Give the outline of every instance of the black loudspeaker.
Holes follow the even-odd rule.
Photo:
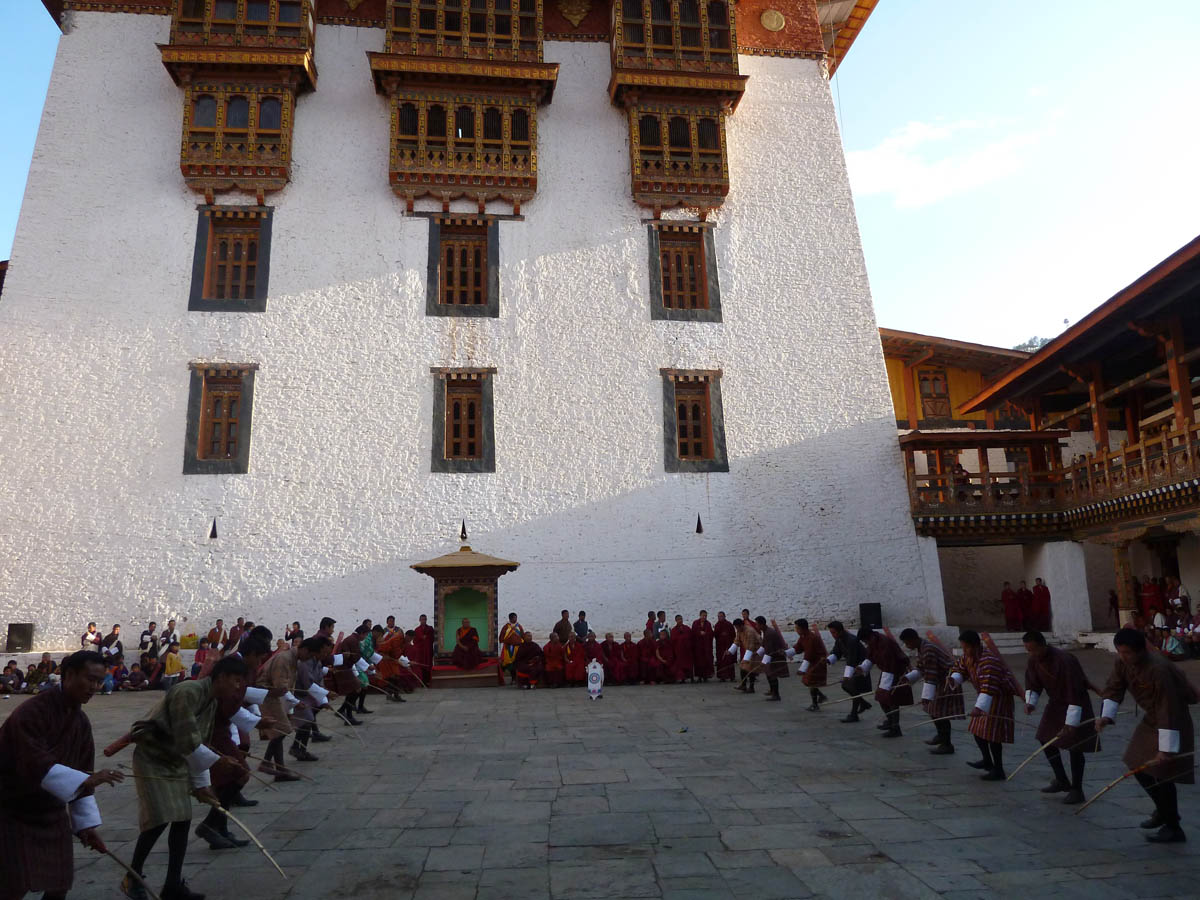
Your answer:
[[[875,629],[882,629],[883,625],[881,607],[881,603],[861,603],[859,606],[859,617],[860,627],[869,627]]]
[[[34,626],[32,623],[9,623],[7,632],[6,653],[27,653],[31,651]]]

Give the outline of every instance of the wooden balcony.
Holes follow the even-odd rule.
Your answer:
[[[205,4],[183,2],[173,18],[170,41],[172,45],[269,49],[291,49],[309,51],[314,47],[313,0],[237,0],[232,2]]]
[[[1059,537],[1132,524],[1142,519],[1194,514],[1200,507],[1200,425],[1190,425],[1184,429],[1167,431],[1139,443],[1087,456],[1065,466],[1057,460],[1058,440],[1069,432],[1009,432],[971,432],[911,433],[902,436],[912,513],[919,532],[948,540],[997,541],[1056,533]],[[982,462],[988,449],[1018,450],[1015,471],[990,472],[985,465],[973,472],[943,470],[921,474],[916,471],[915,453],[978,451]]]

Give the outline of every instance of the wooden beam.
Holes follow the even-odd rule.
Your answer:
[[[1175,420],[1175,430],[1181,430],[1193,423],[1193,407],[1189,369],[1184,357],[1184,347],[1181,317],[1176,315],[1169,320],[1164,350]]]
[[[1101,366],[1095,361],[1092,365],[1092,375],[1088,382],[1089,398],[1089,404],[1091,408],[1092,426],[1092,433],[1098,450],[1106,451],[1110,450],[1106,409],[1103,402],[1100,398],[1104,391],[1103,386]]]
[[[917,399],[914,380],[916,367],[928,360],[934,355],[934,349],[928,348],[910,359],[904,360],[904,396],[909,428],[918,429],[919,419],[917,404]]]

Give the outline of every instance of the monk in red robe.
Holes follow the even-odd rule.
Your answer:
[[[463,618],[461,627],[456,630],[456,643],[452,656],[454,664],[460,669],[471,670],[478,667],[482,661],[482,655],[479,648],[479,636],[477,630],[470,625],[469,619]]]
[[[577,639],[573,631],[564,647],[566,656],[565,667],[565,679],[568,685],[573,686],[583,685],[586,680],[586,667],[587,661],[584,647]]]
[[[603,666],[606,662],[606,657],[605,650],[602,644],[596,640],[596,636],[594,632],[589,632],[584,647],[586,662],[599,661]]]
[[[675,623],[670,633],[673,659],[673,679],[681,683],[686,680],[694,682],[693,639],[691,628],[684,623],[682,615],[675,615]]]
[[[698,619],[694,621],[691,627],[693,646],[693,664],[695,677],[702,682],[706,682],[714,675],[714,631],[712,623],[708,620],[706,610],[701,610]]]
[[[436,634],[434,629],[427,624],[427,616],[423,614],[419,617],[419,625],[414,631],[413,652],[410,659],[419,677],[427,687],[431,680]]]
[[[660,683],[678,683],[682,680],[676,674],[674,648],[669,630],[664,628],[659,634],[655,647],[655,653],[660,673]]]
[[[1017,593],[1018,605],[1021,615],[1022,628],[1028,629],[1032,627],[1032,616],[1033,596],[1031,591],[1027,587],[1025,581],[1020,581]]]
[[[1032,591],[1032,615],[1034,622],[1033,630],[1046,631],[1051,630],[1051,596],[1048,588],[1043,582],[1041,578],[1036,578],[1034,587]]]
[[[1001,596],[1001,601],[1007,630],[1011,632],[1022,630],[1022,618],[1019,600],[1016,592],[1012,590],[1010,582],[1004,581]]]
[[[657,643],[653,637],[652,628],[647,628],[644,632],[644,638],[637,644],[639,667],[639,678],[643,684],[662,683],[663,675],[661,664],[656,652]]]
[[[718,661],[716,669],[717,678],[721,681],[732,681],[735,676],[736,655],[729,652],[729,647],[734,644],[737,636],[735,627],[728,621],[724,612],[719,611],[717,622],[713,625],[714,640]]]
[[[600,645],[603,655],[603,662],[605,673],[605,683],[622,684],[626,681],[626,670],[623,652],[620,644],[615,641],[613,633],[606,633],[604,642]]]
[[[556,632],[552,632],[548,643],[543,646],[544,668],[544,678],[548,687],[562,687],[565,681],[565,671],[566,659],[565,648]]]
[[[523,633],[523,642],[517,646],[514,656],[514,667],[518,688],[533,689],[543,674],[544,666],[544,656],[542,648],[534,641],[531,633],[527,631]]]
[[[633,641],[630,631],[623,634],[623,641],[620,646],[622,661],[624,665],[626,684],[637,684],[640,679],[640,661],[639,644]]]

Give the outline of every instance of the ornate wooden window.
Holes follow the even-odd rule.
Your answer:
[[[206,365],[196,364],[192,368],[187,429],[185,439],[184,474],[230,474],[245,473],[248,467],[254,372],[255,366]]]
[[[686,104],[644,102],[632,102],[629,107],[629,120],[633,138],[631,142],[631,164],[635,200],[658,209],[682,205],[710,209],[720,204],[730,188],[725,146],[725,113],[721,108]]]
[[[461,57],[485,60],[514,60],[536,62],[542,61],[542,0],[388,0],[387,54],[438,57]]]
[[[519,202],[532,196],[536,187],[536,159],[533,149],[536,139],[536,102],[528,97],[504,95],[490,96],[450,90],[429,89],[398,92],[391,97],[393,138],[389,177],[395,193],[410,199],[423,195],[446,197],[468,196],[489,199],[499,196]]]
[[[248,83],[200,82],[185,88],[185,107],[181,156],[181,169],[190,187],[208,194],[237,189],[259,192],[279,190],[287,183],[290,164],[291,122],[295,99],[294,90],[287,86]]]
[[[313,0],[176,0],[171,36],[171,44],[201,44],[209,46],[232,46],[309,49],[313,44]]]
[[[435,382],[432,470],[436,472],[495,472],[495,458],[491,375],[495,369],[434,369]]]
[[[265,207],[207,207],[200,208],[188,309],[202,311],[256,312],[265,310],[268,282],[272,209]]]
[[[738,70],[731,17],[726,3],[720,0],[705,3],[700,0],[615,0],[613,11],[613,68],[643,68],[737,74]]]
[[[922,418],[926,419],[945,418],[950,418],[952,414],[946,372],[939,370],[919,370],[918,379],[922,410]]]
[[[442,316],[480,316],[495,317],[499,315],[498,283],[498,226],[496,220],[448,215],[431,217],[427,298],[427,314]]]
[[[701,472],[728,471],[728,465],[720,390],[720,371],[696,371],[664,369],[662,373],[664,389],[664,409],[665,467],[667,472]]]
[[[713,227],[698,223],[660,220],[648,225],[650,295],[652,319],[704,322],[721,322],[721,304]]]

